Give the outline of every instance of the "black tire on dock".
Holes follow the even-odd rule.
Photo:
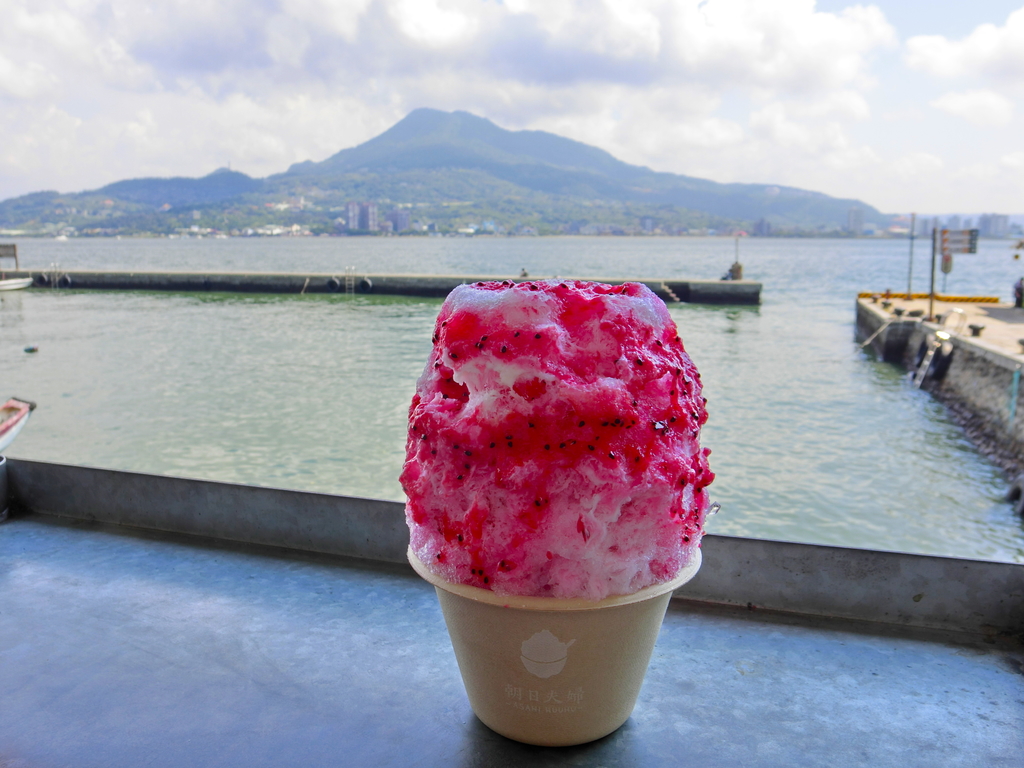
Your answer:
[[[917,370],[923,361],[928,351],[928,342],[926,338],[920,344],[914,360],[914,369]]]
[[[1012,483],[1004,498],[1005,501],[1014,502],[1014,509],[1017,514],[1024,515],[1024,474],[1016,478]]]
[[[357,291],[360,293],[371,293],[373,290],[373,283],[369,277],[363,277],[357,285]]]
[[[45,274],[40,274],[35,276],[34,280],[35,284],[41,286],[45,286],[49,284],[49,277]]]
[[[61,288],[70,288],[72,285],[72,280],[70,276],[66,275],[62,275],[57,282],[57,286]]]
[[[327,289],[329,293],[334,293],[338,292],[341,288],[342,282],[336,277],[332,277],[327,280]]]
[[[941,381],[945,376],[948,371],[951,364],[954,352],[952,344],[948,342],[944,342],[939,349],[937,349],[925,377],[937,381]]]

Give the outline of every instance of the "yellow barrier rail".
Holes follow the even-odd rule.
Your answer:
[[[976,296],[952,296],[936,294],[934,300],[949,303],[991,303],[996,304],[1001,303],[1000,297]],[[877,296],[880,298],[885,298],[884,292],[861,292],[857,294],[859,299],[867,299]],[[907,299],[907,292],[890,292],[887,299]],[[928,299],[931,295],[927,293],[911,293],[910,299]]]

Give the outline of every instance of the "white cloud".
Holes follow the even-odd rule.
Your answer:
[[[292,17],[280,13],[270,19],[267,26],[267,53],[277,63],[289,67],[298,68],[302,66],[304,57],[309,47],[311,40],[305,26]]]
[[[831,119],[819,122],[793,120],[792,115],[793,111],[790,106],[776,101],[751,114],[750,121],[752,133],[768,145],[789,150],[790,156],[795,155],[806,161],[812,159],[837,170],[841,170],[873,165],[879,162],[878,156],[869,147],[855,144],[851,141],[840,123]],[[765,151],[771,151],[765,146]]]
[[[547,49],[594,53],[618,59],[648,59],[660,52],[662,41],[663,3],[640,0],[523,0],[510,0],[504,4],[510,13],[539,32]]]
[[[905,58],[909,67],[941,77],[975,76],[984,75],[1003,81],[1024,85],[1024,8],[1010,13],[1004,25],[982,24],[961,40],[951,40],[942,36],[915,36],[907,40]]]
[[[304,23],[318,27],[323,27],[347,42],[355,42],[360,22],[372,0],[281,0],[281,10],[283,15]]]
[[[846,89],[826,93],[820,98],[807,103],[794,105],[793,112],[803,117],[816,118],[830,118],[838,120],[864,121],[870,117],[871,110],[867,100],[862,93],[854,90]]]
[[[991,90],[978,90],[976,91],[947,93],[932,101],[930,105],[948,114],[962,118],[977,125],[987,127],[991,126],[998,127],[1009,124],[1013,116],[1013,103],[1007,98]]]
[[[1005,155],[1000,158],[1000,163],[1001,165],[1016,171],[1024,169],[1024,151],[1017,151]]]
[[[472,35],[476,30],[477,24],[475,19],[460,10],[441,6],[437,0],[395,0],[390,13],[403,34],[414,41],[430,46],[441,47],[459,42]]]
[[[869,83],[866,57],[874,49],[893,45],[896,39],[894,31],[876,6],[853,6],[838,14],[815,12],[813,0],[779,0],[769,3],[752,0],[712,0],[705,3],[696,2],[680,4],[674,26],[674,51],[690,71],[711,73],[718,81],[743,82],[773,91],[784,89],[805,92]]]
[[[610,23],[607,30],[615,35],[610,36],[606,42],[608,52],[619,56],[657,55],[661,48],[661,23],[656,14],[650,9],[641,7],[644,4],[631,0],[604,0],[608,11]]]
[[[24,65],[18,65],[0,53],[0,94],[4,94],[17,99],[24,100],[41,97],[47,91],[52,90],[57,83],[57,78],[41,65],[35,62],[29,62]]]
[[[862,138],[872,118],[877,54],[897,44],[895,34],[879,7],[855,5],[836,13],[819,12],[811,0],[419,0],[168,0],[7,0],[0,33],[0,198],[41,188],[83,189],[138,175],[202,175],[226,163],[257,176],[283,171],[291,162],[322,158],[378,134],[417,106],[470,110],[508,128],[546,129],[604,148],[630,163],[726,181],[758,181],[794,185],[841,195],[888,193],[896,179],[930,179],[927,161],[915,155],[888,168],[884,150]]]
[[[942,170],[945,164],[940,157],[926,152],[915,152],[900,157],[892,163],[892,169],[901,180],[906,181],[923,176],[928,176]]]

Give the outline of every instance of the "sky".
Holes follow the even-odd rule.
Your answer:
[[[321,159],[374,137],[417,107],[470,111],[509,129],[543,129],[603,148],[624,161],[712,180],[789,185],[862,200],[888,213],[1023,213],[1024,205],[1024,2],[892,0],[869,4],[806,0],[162,0],[0,0],[0,199],[42,190],[78,191],[141,176],[202,176],[224,165],[258,177],[280,172],[296,161]]]

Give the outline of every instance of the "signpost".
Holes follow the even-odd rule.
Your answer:
[[[910,247],[908,271],[908,276],[907,301],[910,301],[912,297],[912,282],[913,270],[914,248],[914,243],[916,227],[916,213],[911,213],[911,219],[909,236],[910,242]]]
[[[976,253],[979,230],[975,229],[969,230],[951,230],[943,229],[940,236],[942,254],[961,253]]]
[[[933,308],[935,296],[935,270],[937,253],[941,253],[942,260],[941,267],[943,273],[948,274],[952,271],[953,265],[952,253],[976,253],[979,230],[975,229],[967,230],[951,230],[934,228],[932,234],[932,248],[931,279],[928,320],[935,321]]]

